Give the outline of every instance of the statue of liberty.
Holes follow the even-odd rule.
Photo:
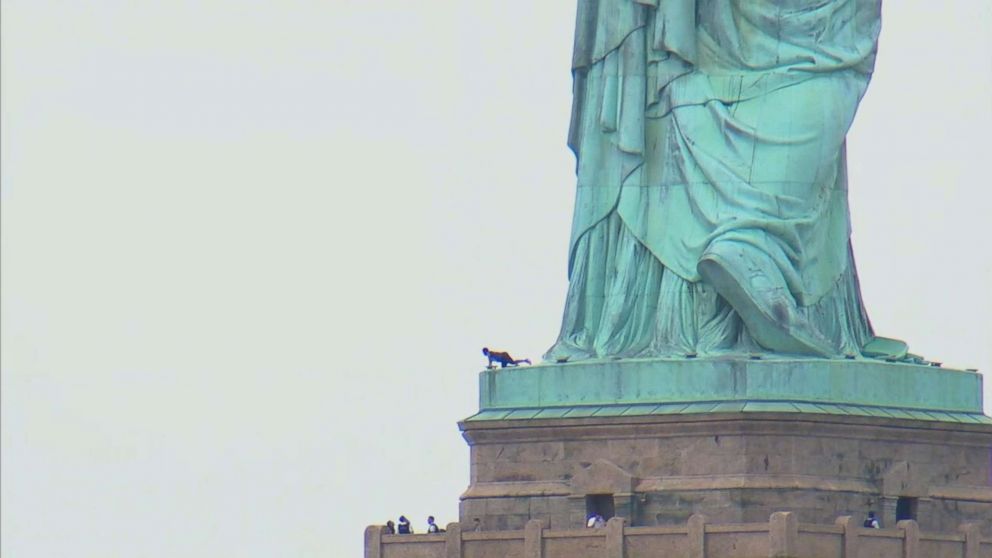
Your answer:
[[[905,356],[904,343],[875,337],[864,308],[849,239],[845,138],[872,73],[880,28],[880,0],[579,0],[573,58],[574,94],[569,143],[577,158],[577,190],[569,253],[569,286],[560,336],[545,356],[549,360],[761,353],[853,358],[888,351],[891,356]]]

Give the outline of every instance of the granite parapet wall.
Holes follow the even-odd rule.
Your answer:
[[[628,527],[622,518],[612,518],[604,529],[582,529],[562,530],[548,529],[541,520],[531,520],[523,530],[503,531],[463,532],[459,523],[450,524],[445,533],[426,535],[384,535],[382,526],[369,526],[365,533],[365,558],[644,558],[662,556],[703,558],[992,558],[992,538],[983,537],[977,524],[963,524],[954,532],[939,533],[921,532],[914,520],[901,521],[891,529],[865,529],[849,516],[840,517],[833,525],[799,523],[793,512],[775,512],[765,523],[710,524],[703,515],[695,514],[683,525],[666,527]]]

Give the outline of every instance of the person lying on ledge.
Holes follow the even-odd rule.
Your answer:
[[[508,352],[492,351],[490,349],[483,347],[482,352],[488,359],[488,368],[495,368],[494,362],[499,363],[503,369],[507,366],[517,366],[522,363],[531,364],[530,359],[522,359],[516,360],[512,358]]]

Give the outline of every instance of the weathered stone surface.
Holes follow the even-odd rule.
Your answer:
[[[858,536],[858,529],[859,525],[853,517],[849,516],[842,516],[837,518],[836,523],[843,531],[842,550],[839,554],[846,557],[855,557],[859,556]]]
[[[798,548],[798,522],[795,514],[791,512],[776,512],[771,515],[769,535],[769,555],[773,558],[791,558],[799,555]]]
[[[904,558],[924,558],[920,551],[920,537],[919,528],[917,522],[913,520],[904,520],[898,522],[897,527],[904,531],[904,537],[903,554]]]
[[[605,532],[603,536],[593,537],[545,539],[545,556],[549,558],[552,557],[575,557],[588,556],[605,557],[606,541]]]
[[[545,526],[541,520],[532,519],[525,524],[524,533],[524,558],[542,558],[543,550],[543,530]]]
[[[614,517],[609,520],[605,529],[606,533],[606,540],[604,558],[624,558],[624,519],[621,517]]]
[[[981,526],[976,523],[966,523],[959,526],[959,530],[965,535],[965,547],[964,558],[979,558],[981,554]]]
[[[518,498],[493,498],[487,500],[485,511],[489,516],[515,514],[517,515],[528,514],[530,510],[530,503],[528,499]]]
[[[705,548],[705,525],[707,522],[707,517],[702,514],[694,514],[689,519],[687,525],[687,558],[705,558],[706,549]]]
[[[475,532],[463,531],[457,523],[449,524],[445,535],[382,535],[382,527],[372,526],[366,530],[365,557],[404,558],[655,558],[659,556],[687,558],[787,558],[988,558],[992,550],[992,537],[983,538],[976,524],[962,524],[955,530],[937,533],[920,530],[915,521],[904,521],[889,529],[865,529],[851,516],[839,517],[834,524],[813,524],[798,522],[794,512],[775,512],[763,521],[742,523],[715,523],[700,515],[695,515],[682,525],[667,527],[629,527],[622,518],[613,518],[605,528],[550,529],[543,521],[531,520],[521,530]]]
[[[444,558],[462,558],[462,549],[461,545],[462,537],[462,529],[460,523],[452,522],[447,525],[445,533],[445,551]]]
[[[586,517],[584,494],[615,494],[616,512],[634,526],[684,524],[693,513],[704,513],[714,522],[749,522],[765,520],[774,511],[792,511],[800,522],[832,524],[837,516],[850,515],[857,524],[871,508],[880,514],[884,525],[894,527],[896,502],[899,496],[917,497],[918,522],[923,530],[948,531],[965,521],[976,521],[986,533],[992,534],[992,487],[988,487],[992,427],[986,425],[822,415],[730,413],[718,415],[631,417],[468,422],[461,425],[472,449],[472,469],[476,472],[461,504],[461,521],[468,526],[476,516],[482,519],[486,529],[522,528],[529,519],[541,519],[554,528],[582,527]]]
[[[570,484],[574,492],[582,494],[598,494],[607,493],[612,494],[632,492],[636,479],[629,473],[608,460],[600,459],[586,467],[581,468],[572,478]]]
[[[365,558],[381,558],[382,554],[381,547],[381,540],[384,527],[377,525],[373,525],[366,528],[364,536]]]

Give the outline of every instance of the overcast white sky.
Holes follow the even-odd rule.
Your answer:
[[[420,531],[429,512],[443,524],[457,519],[457,498],[468,484],[468,451],[454,423],[477,410],[476,377],[484,344],[536,359],[556,336],[565,289],[566,251],[573,192],[573,160],[565,145],[571,90],[569,67],[574,8],[573,0],[131,1],[5,0],[2,13],[2,527],[0,554],[13,557],[360,556],[363,526],[407,514]],[[854,242],[866,303],[878,333],[908,340],[913,351],[951,365],[992,370],[992,178],[992,1],[888,0],[876,74],[848,140]]]

